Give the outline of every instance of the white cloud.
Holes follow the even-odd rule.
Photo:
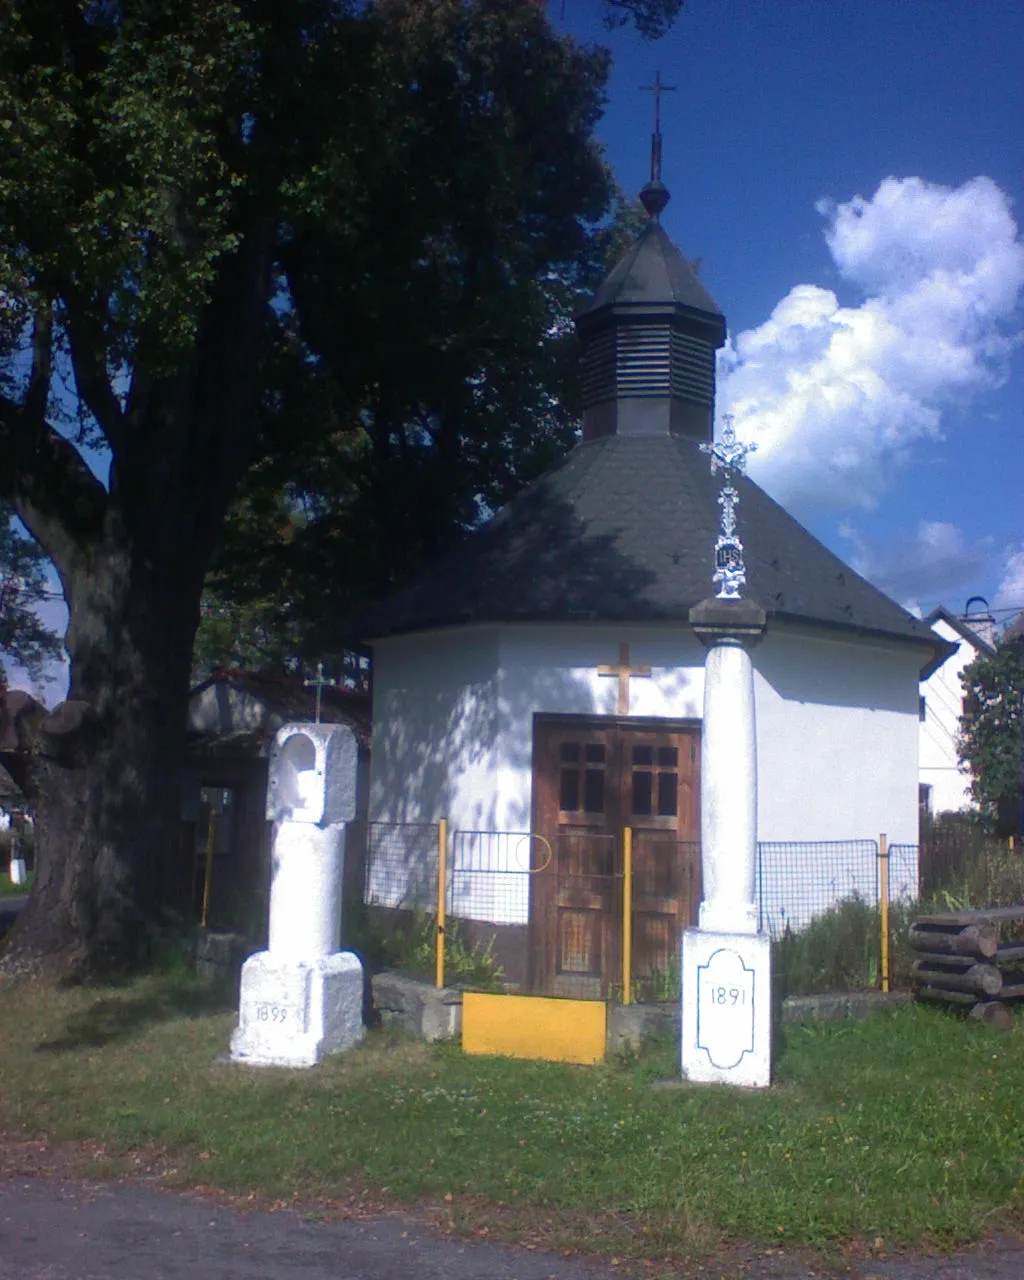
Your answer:
[[[938,603],[943,602],[958,613],[968,597],[978,591],[979,585],[991,580],[996,552],[995,540],[988,536],[969,543],[958,526],[948,522],[921,520],[913,533],[881,542],[868,540],[849,522],[840,526],[839,533],[847,542],[849,564],[859,573],[915,613],[929,612]]]
[[[1001,610],[1006,609],[1019,609],[1024,611],[1024,542],[1007,548],[1003,574],[993,601],[993,608]]]
[[[780,501],[801,511],[875,507],[893,469],[907,464],[916,442],[940,437],[943,408],[997,385],[1005,375],[1008,355],[1019,339],[1014,324],[1024,282],[1024,253],[1006,194],[989,178],[978,177],[953,190],[914,178],[884,180],[870,200],[857,196],[842,205],[822,201],[818,209],[826,218],[825,239],[840,277],[863,295],[859,306],[842,306],[834,291],[812,284],[797,284],[759,327],[736,334],[720,356],[720,408],[735,415],[738,435],[760,445],[750,464],[751,474]]]

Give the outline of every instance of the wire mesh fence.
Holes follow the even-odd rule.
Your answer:
[[[608,833],[567,829],[546,837],[532,831],[452,830],[447,838],[444,894],[447,946],[464,973],[499,973],[512,988],[539,993],[641,1000],[674,998],[679,986],[678,949],[680,932],[696,921],[701,892],[699,845],[657,830]],[[774,939],[779,978],[788,992],[840,990],[881,982],[882,885],[886,882],[895,982],[903,978],[898,934],[917,900],[960,885],[977,905],[1024,901],[1024,859],[1002,846],[947,855],[941,865],[915,844],[881,845],[877,839],[819,842],[763,842],[758,846],[757,891],[761,927]],[[439,824],[369,823],[362,899],[367,906],[415,913],[425,936],[436,936],[441,832]],[[883,857],[888,876],[879,875]]]
[[[417,824],[371,822],[366,825],[366,841],[363,901],[368,906],[437,911],[440,856],[439,839],[440,825],[428,823]]]
[[[805,929],[814,919],[831,910],[839,903],[851,899],[877,905],[879,889],[878,846],[876,839],[827,842],[763,842],[758,845],[758,895],[760,927],[776,938]]]

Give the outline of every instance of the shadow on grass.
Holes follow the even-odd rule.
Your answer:
[[[206,987],[173,979],[157,979],[143,994],[107,995],[96,1000],[85,1010],[69,1018],[64,1033],[57,1038],[44,1041],[36,1046],[35,1052],[49,1054],[67,1053],[83,1048],[97,1048],[127,1039],[147,1027],[181,1017],[193,1018],[228,1012],[237,1006],[229,986]]]

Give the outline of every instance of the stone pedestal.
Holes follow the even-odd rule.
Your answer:
[[[362,962],[352,953],[339,951],[345,824],[355,816],[357,745],[348,725],[287,725],[278,732],[269,763],[267,817],[275,822],[270,895],[268,950],[249,957],[241,971],[239,1025],[231,1038],[231,1058],[256,1065],[313,1066],[326,1054],[347,1048],[364,1038]]]
[[[360,959],[351,952],[336,952],[310,962],[280,959],[267,950],[251,956],[243,966],[239,1024],[231,1039],[231,1058],[251,1064],[308,1067],[315,1065],[327,1054],[351,1047],[363,1039],[363,973]]]
[[[764,1087],[770,1084],[772,1015],[770,939],[765,934],[711,932],[700,928],[684,931],[682,953],[681,1066],[683,1075],[691,1081],[729,1084],[748,1087]]]
[[[756,897],[757,807],[756,734],[752,661],[748,650],[762,638],[765,628],[765,612],[751,600],[712,598],[691,609],[690,621],[707,648],[701,756],[701,841],[703,896],[696,929],[684,932],[682,947],[681,1065],[684,1076],[691,1080],[761,1087],[770,1084],[772,999],[770,939],[759,932]]]

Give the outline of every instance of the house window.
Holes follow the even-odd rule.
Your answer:
[[[919,695],[919,720],[923,723],[926,719],[926,697],[923,695]]]
[[[932,810],[932,788],[931,784],[919,784],[919,812],[921,816],[927,816],[931,814]]]

